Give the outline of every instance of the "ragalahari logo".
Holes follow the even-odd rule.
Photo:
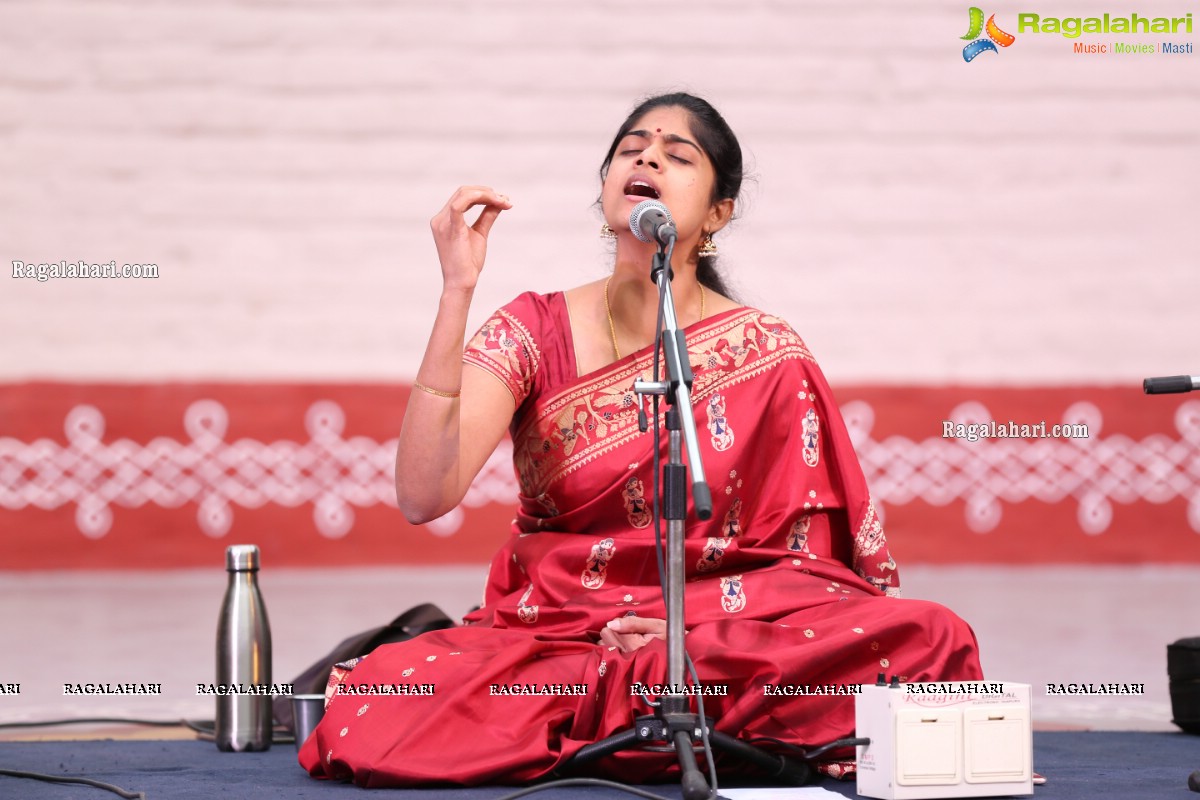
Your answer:
[[[964,60],[968,63],[983,52],[998,52],[997,45],[1001,47],[1009,47],[1015,40],[1014,36],[1001,30],[996,24],[994,14],[988,18],[985,27],[983,10],[972,6],[969,10],[969,29],[966,35],[960,38],[971,41],[963,49]],[[980,34],[986,30],[987,38],[980,38]]]

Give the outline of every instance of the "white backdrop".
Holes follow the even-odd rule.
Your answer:
[[[1200,184],[1200,55],[1083,56],[1058,34],[1018,34],[1014,10],[999,9],[996,23],[1018,36],[1013,46],[963,62],[967,6],[951,2],[686,2],[457,2],[3,3],[0,13],[0,380],[404,380],[415,374],[438,294],[439,275],[427,223],[458,183],[487,183],[510,195],[517,206],[497,223],[473,321],[524,289],[562,289],[601,276],[607,267],[594,208],[599,161],[624,114],[646,93],[685,88],[713,100],[739,134],[753,172],[738,221],[719,239],[726,269],[745,300],[785,317],[804,335],[836,387],[840,383],[1127,383],[1148,375],[1200,371],[1194,299],[1200,294],[1195,238]],[[11,279],[11,260],[157,263],[158,280],[31,281]],[[1048,2],[1032,10],[1060,16],[1129,12],[1098,2]],[[1193,3],[1156,1],[1138,7],[1140,15],[1183,16]],[[1124,39],[1194,41],[1192,34]]]

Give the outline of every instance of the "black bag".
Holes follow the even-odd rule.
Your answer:
[[[1193,734],[1200,734],[1200,637],[1181,639],[1167,646],[1168,662],[1169,688],[1172,706],[1173,722],[1184,731]]]
[[[456,623],[434,604],[426,603],[410,609],[397,617],[388,625],[372,629],[347,638],[335,647],[330,653],[313,664],[292,681],[293,694],[324,694],[333,666],[337,663],[368,654],[381,645],[405,641],[425,632],[455,627]],[[273,712],[275,723],[294,733],[294,719],[290,696],[278,696],[273,699]]]

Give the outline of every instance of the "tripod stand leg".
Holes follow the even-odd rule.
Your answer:
[[[561,775],[612,754],[646,744],[669,741],[675,749],[681,770],[681,785],[685,800],[706,800],[711,794],[707,781],[697,762],[696,735],[692,732],[698,729],[699,719],[686,720],[681,717],[669,724],[655,717],[646,717],[636,719],[634,728],[619,732],[579,750],[554,773]],[[803,786],[812,782],[816,772],[809,763],[762,750],[729,734],[713,730],[711,720],[708,722],[710,742],[714,750],[728,753],[757,766],[770,778],[784,784]]]
[[[634,748],[639,742],[644,740],[635,728],[613,734],[597,742],[585,746],[575,753],[556,773],[575,767],[581,766],[622,750]]]
[[[712,795],[711,788],[700,770],[692,744],[692,737],[685,731],[675,731],[673,735],[673,741],[681,769],[681,779],[680,784],[684,800],[705,800]]]

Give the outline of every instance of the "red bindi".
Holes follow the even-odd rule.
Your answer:
[[[656,128],[656,132],[661,132],[661,128]]]

